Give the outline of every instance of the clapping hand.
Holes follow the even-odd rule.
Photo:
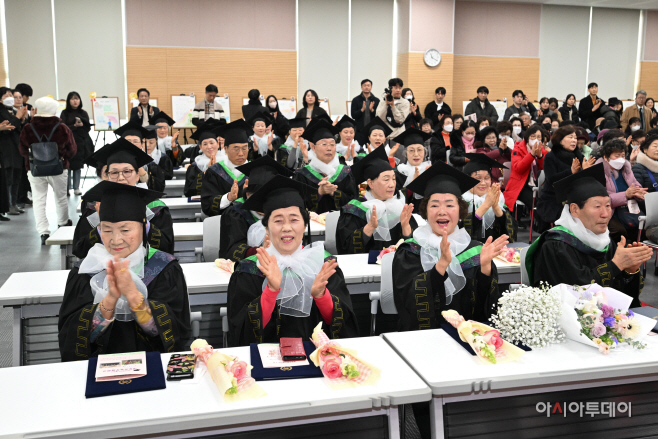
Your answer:
[[[481,272],[488,277],[491,273],[491,261],[497,256],[501,254],[504,250],[505,246],[509,243],[508,239],[508,235],[502,235],[494,241],[491,236],[487,239],[480,252],[480,260]]]
[[[572,174],[574,174],[581,170],[581,166],[580,162],[578,158],[573,158],[571,166],[571,170]]]
[[[615,254],[612,261],[620,270],[624,270],[628,273],[633,273],[637,272],[642,264],[652,258],[653,250],[649,247],[638,242],[626,245],[626,240],[624,236],[622,236],[617,247]]]
[[[400,215],[400,222],[402,230],[402,234],[407,237],[411,236],[412,232],[410,224],[410,219],[411,219],[414,207],[412,203],[405,205]]]
[[[257,258],[260,266],[260,270],[267,279],[268,283],[268,287],[271,291],[276,292],[280,290],[282,276],[275,256],[268,253],[262,246],[257,249]]]
[[[230,191],[227,197],[229,201],[233,202],[234,201],[238,198],[239,187],[238,186],[237,180],[234,179],[234,181]]]
[[[0,131],[6,131],[15,129],[15,126],[11,125],[8,120],[5,120],[0,123]]]
[[[363,233],[370,237],[371,237],[374,232],[378,226],[378,221],[377,217],[376,206],[373,205],[372,210],[369,221],[363,229]]]
[[[325,262],[324,263],[320,271],[317,275],[311,288],[311,294],[314,299],[320,299],[325,293],[327,283],[328,285],[328,280],[332,275],[336,273],[336,268],[338,267],[338,263],[334,260]]]
[[[451,254],[450,247],[450,243],[448,240],[448,235],[446,230],[441,230],[439,233],[442,239],[440,245],[440,249],[441,255],[435,266],[435,268],[439,274],[444,275],[452,259]]]
[[[337,185],[331,184],[333,183],[328,182],[328,177],[324,177],[318,184],[319,188],[319,191],[318,191],[320,195],[333,195],[334,193],[337,189]]]
[[[267,139],[268,147],[269,150],[271,151],[273,148],[272,144],[273,140],[273,136],[275,135],[271,131]]]
[[[393,157],[395,153],[396,153],[399,148],[400,143],[396,143],[393,147],[391,147],[388,155],[389,157]]]

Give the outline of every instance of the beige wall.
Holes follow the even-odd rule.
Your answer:
[[[410,43],[410,52],[423,52],[431,48],[437,49],[440,53],[453,53],[453,14],[454,16],[453,0],[411,0]]]
[[[410,9],[412,0],[397,0],[398,9],[397,48],[399,54],[410,52]]]
[[[646,15],[646,21],[644,45],[644,52],[643,61],[658,61],[658,11],[648,11]]]

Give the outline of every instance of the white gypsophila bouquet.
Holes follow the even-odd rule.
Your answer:
[[[533,348],[545,347],[553,343],[562,343],[567,339],[559,323],[562,312],[562,304],[561,297],[553,292],[549,291],[550,286],[542,282],[541,287],[537,288],[523,285],[516,290],[505,292],[499,300],[496,313],[492,315],[491,321],[500,332],[502,337],[510,343],[522,343]]]

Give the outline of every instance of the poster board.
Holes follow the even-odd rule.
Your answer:
[[[66,107],[66,100],[57,100],[58,104],[56,112],[56,116],[59,117],[60,117],[62,112]]]
[[[231,118],[230,101],[228,93],[227,93],[222,96],[218,94],[215,98],[216,103],[217,102],[221,105],[224,112],[224,116],[226,120],[227,124],[231,122]]]
[[[331,116],[330,106],[329,99],[327,98],[320,98],[319,105],[322,108],[327,112],[327,114]]]
[[[149,101],[149,105],[153,107],[158,107],[158,102],[157,98],[150,98]],[[139,104],[139,100],[137,99],[131,99],[130,101],[132,105],[132,108],[134,108],[138,106]]]
[[[92,100],[92,114],[95,126],[94,131],[113,131],[120,126],[120,116],[119,97],[98,97],[93,99]]]
[[[297,113],[297,105],[296,101],[294,97],[290,99],[284,99],[278,100],[279,109],[282,115],[289,119],[295,118]]]
[[[504,114],[508,106],[507,103],[507,98],[502,99],[504,100],[491,101],[490,99],[489,103],[493,105],[497,112],[498,113],[499,121],[503,121]],[[467,106],[471,101],[470,100],[468,101],[463,101],[463,107],[462,114],[464,114]]]
[[[192,123],[193,111],[196,103],[195,96],[189,96],[171,95],[172,103],[172,115],[171,115],[175,122],[173,127],[178,129],[185,128],[196,128]]]

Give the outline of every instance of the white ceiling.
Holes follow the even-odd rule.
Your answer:
[[[658,9],[658,0],[458,0],[461,1],[479,1],[500,2],[515,3],[538,4],[561,5],[570,6],[593,7],[618,8],[625,9]]]

